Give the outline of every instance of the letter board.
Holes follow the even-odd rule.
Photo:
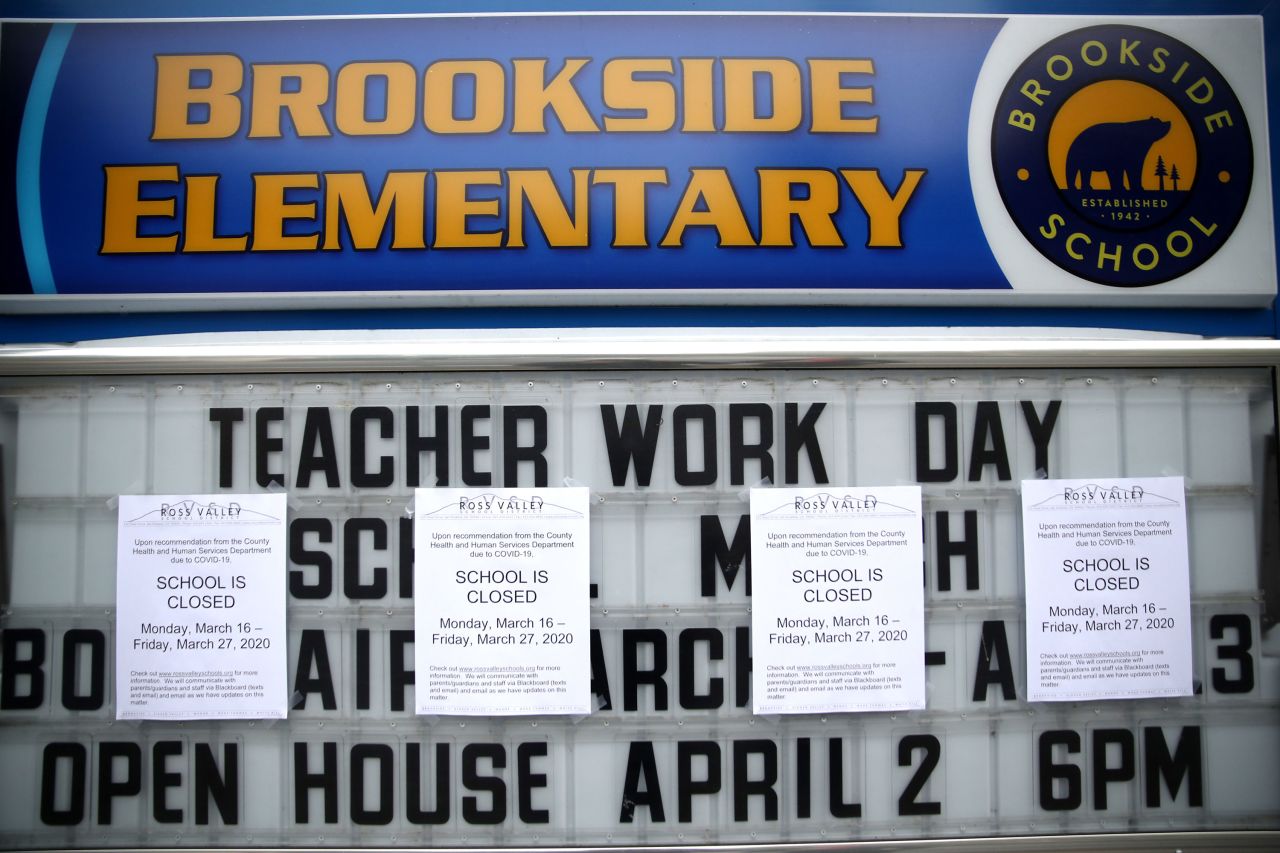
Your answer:
[[[1272,383],[1265,369],[729,370],[8,378],[0,387],[7,581],[0,652],[0,847],[171,846],[559,846],[815,842],[872,839],[1280,828],[1280,647],[1261,544],[1275,528]],[[413,715],[413,489],[583,485],[590,489],[592,714],[574,717],[438,717]],[[858,714],[753,716],[748,491],[766,486],[921,485],[924,500],[925,710]],[[280,721],[115,722],[113,664],[116,495],[283,491],[288,495],[288,719]],[[1019,482],[1046,477],[1184,476],[1189,538],[1194,695],[1182,698],[1069,703],[1027,702]]]

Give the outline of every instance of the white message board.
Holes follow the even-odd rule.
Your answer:
[[[119,501],[116,567],[116,719],[233,719],[284,718],[288,704],[285,616],[286,500],[283,494],[203,495],[121,495]]]
[[[920,709],[925,706],[924,645],[924,595],[920,572],[922,561],[921,489],[916,485],[851,489],[752,489],[751,520],[755,602],[752,611],[752,651],[756,673],[752,710],[758,714],[880,711]]]
[[[466,847],[706,845],[1280,828],[1280,634],[1274,626],[1274,561],[1260,555],[1275,525],[1273,468],[1264,449],[1274,425],[1272,375],[1265,369],[950,370],[738,369],[273,374],[0,379],[0,444],[9,580],[0,623],[0,847]],[[417,664],[416,491],[526,492],[569,482],[589,489],[589,714],[416,715]],[[286,585],[288,717],[283,720],[155,721],[129,726],[115,720],[118,494],[237,495],[275,491],[288,493]],[[850,483],[921,490],[924,560],[914,568],[924,601],[924,709],[842,714],[753,714],[763,675],[751,621],[764,598],[748,491],[766,479],[780,489],[843,493]],[[1192,695],[1043,704],[1029,700],[1020,484],[1045,472],[1053,479],[1184,477],[1191,595]]]
[[[584,488],[545,488],[517,490],[417,489],[415,499],[415,617],[416,709],[419,714],[490,715],[549,714],[587,714],[590,708],[588,490]]]
[[[1028,697],[1032,701],[1072,701],[1192,695],[1192,646],[1184,480],[1180,477],[1128,479],[1029,480],[1022,483],[1023,532],[1027,637]]]

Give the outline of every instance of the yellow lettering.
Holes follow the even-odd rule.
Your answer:
[[[1105,63],[1107,58],[1107,50],[1105,46],[1102,42],[1095,40],[1091,40],[1084,43],[1081,47],[1081,58],[1088,65],[1092,67],[1098,67]]]
[[[437,248],[500,248],[502,239],[502,231],[476,232],[467,230],[470,217],[497,217],[501,214],[499,200],[495,198],[474,200],[469,197],[469,188],[473,186],[502,186],[502,175],[497,169],[476,171],[448,171],[435,173],[436,189],[436,211],[433,245]]]
[[[1159,261],[1158,250],[1152,244],[1146,243],[1141,243],[1134,248],[1132,255],[1133,263],[1140,269],[1144,271],[1148,271],[1156,267]],[[1149,260],[1145,261],[1140,258],[1140,253],[1148,256]]]
[[[350,136],[395,135],[406,133],[413,127],[416,114],[416,100],[417,74],[413,66],[404,62],[355,62],[341,68],[336,79],[335,124],[339,131]],[[368,114],[367,94],[369,82],[374,79],[383,79],[386,93],[386,114],[380,118],[370,118]]]
[[[1207,131],[1211,134],[1225,126],[1233,126],[1233,121],[1229,111],[1224,110],[1208,116],[1204,119]]]
[[[666,247],[682,247],[685,228],[698,226],[715,228],[719,236],[719,246],[755,246],[754,240],[726,170],[722,169],[692,169],[689,183],[660,245]]]
[[[156,57],[156,85],[152,140],[205,139],[223,139],[232,137],[239,129],[241,118],[241,103],[236,94],[243,84],[244,70],[239,57],[223,54],[194,56],[174,55]],[[191,87],[193,72],[208,73],[209,86]],[[208,112],[202,120],[193,120],[193,107],[203,107]]]
[[[301,189],[314,190],[319,186],[318,174],[254,174],[254,207],[252,251],[307,251],[317,249],[319,233],[292,235],[285,235],[285,224],[290,221],[314,221],[316,217],[316,202],[291,202],[287,201],[288,191]]]
[[[1018,110],[1012,110],[1008,119],[1008,123],[1012,126],[1029,131],[1034,131],[1035,125],[1035,115],[1031,113]]]
[[[1201,77],[1186,90],[1187,97],[1196,104],[1202,105],[1206,104],[1213,99],[1214,93],[1213,86],[1205,77]]]
[[[636,73],[661,73],[669,75],[673,73],[673,63],[668,59],[613,59],[605,65],[603,77],[603,98],[605,105],[612,109],[638,111],[642,116],[604,116],[604,129],[611,132],[662,132],[674,128],[676,119],[676,92],[669,80],[635,80]]]
[[[847,103],[859,103],[872,104],[874,96],[872,86],[843,88],[841,82],[845,74],[874,74],[874,67],[871,59],[809,59],[812,115],[811,133],[876,133],[878,126],[878,116],[855,118],[844,118],[843,105]]]
[[[1195,216],[1190,217],[1190,222],[1194,225],[1206,236],[1211,236],[1216,230],[1218,226],[1217,223],[1207,226],[1200,222]]]
[[[793,220],[798,220],[809,244],[813,246],[841,247],[845,245],[832,219],[839,206],[839,184],[834,173],[822,170],[759,169],[761,238],[759,246],[794,247]],[[794,198],[793,187],[801,185],[807,188],[804,198]]]
[[[525,200],[552,248],[568,247],[585,247],[589,245],[588,228],[588,179],[591,170],[585,169],[572,169],[574,185],[574,214],[571,216],[548,170],[512,170],[508,172],[509,200],[508,230],[507,247],[525,248],[524,231],[524,207]]]
[[[646,230],[646,187],[651,184],[666,186],[668,182],[666,169],[600,169],[593,172],[592,185],[606,184],[614,186],[614,235],[611,247],[644,247],[649,245]]]
[[[1069,256],[1076,260],[1084,260],[1084,254],[1075,250],[1075,245],[1078,242],[1083,242],[1086,246],[1092,244],[1092,239],[1086,234],[1079,232],[1074,232],[1065,240],[1065,249]]]
[[[505,114],[504,94],[505,90],[505,71],[499,63],[489,60],[459,60],[434,62],[426,69],[424,87],[424,124],[429,131],[440,134],[493,133],[501,127]],[[474,79],[475,95],[474,115],[460,119],[455,113],[456,78],[468,75]]]
[[[1039,232],[1045,239],[1052,239],[1056,237],[1058,232],[1058,228],[1065,224],[1065,218],[1059,214],[1051,214],[1045,225],[1040,227]]]
[[[1180,230],[1175,230],[1169,234],[1166,240],[1166,246],[1171,255],[1178,258],[1186,257],[1192,251],[1193,243],[1191,236],[1187,232]],[[1182,242],[1180,247],[1175,247],[1175,237]]]
[[[1165,60],[1169,54],[1168,48],[1158,47],[1152,50],[1153,63],[1148,64],[1147,68],[1157,74],[1163,73],[1167,67]]]
[[[1132,64],[1136,66],[1140,64],[1137,59],[1135,51],[1141,44],[1140,40],[1131,41],[1122,37],[1120,49],[1120,64]]]
[[[174,218],[176,207],[175,198],[142,199],[140,195],[142,184],[151,182],[176,183],[180,180],[177,165],[153,165],[149,166],[106,166],[103,237],[101,250],[103,254],[152,253],[173,253],[178,245],[178,234],[150,236],[140,236],[138,232],[139,220],[145,217]]]
[[[906,169],[898,189],[893,195],[889,194],[876,169],[845,169],[840,172],[869,218],[868,248],[901,248],[903,244],[901,236],[900,220],[904,208],[926,173],[925,169]]]
[[[1062,82],[1070,78],[1073,72],[1073,66],[1070,59],[1060,54],[1050,57],[1046,64],[1046,72],[1056,81]]]
[[[724,59],[723,63],[724,71],[724,132],[788,132],[799,127],[802,116],[801,77],[798,66],[786,59]],[[770,95],[768,100],[772,111],[770,115],[760,115],[757,110],[755,81],[758,74],[767,76]]]
[[[681,59],[683,91],[683,115],[682,132],[715,132],[714,115],[713,82],[714,59]]]
[[[1033,102],[1038,106],[1044,106],[1043,96],[1049,96],[1051,91],[1042,87],[1038,81],[1034,79],[1028,79],[1019,90],[1021,94]],[[1034,117],[1032,117],[1032,128],[1034,125]],[[1017,114],[1021,111],[1013,111]]]
[[[287,111],[298,137],[326,137],[331,135],[321,110],[328,97],[329,72],[326,66],[316,63],[298,63],[294,64],[256,64],[252,66],[252,101],[249,138],[278,138],[282,136],[282,114]],[[286,81],[290,81],[290,91],[286,91]]]
[[[1107,252],[1107,244],[1104,242],[1100,244],[1097,265],[1098,269],[1103,269],[1104,265],[1104,261],[1109,260],[1113,262],[1113,271],[1119,272],[1120,268],[1121,258],[1123,247],[1118,245],[1112,254]]]
[[[190,175],[185,177],[185,211],[182,253],[219,252],[244,252],[248,243],[248,236],[215,236],[216,210],[216,191],[219,175]]]
[[[514,59],[515,72],[514,99],[515,116],[512,131],[518,133],[546,133],[545,112],[550,107],[566,132],[599,132],[598,127],[573,84],[572,79],[591,60],[584,58],[569,58],[551,81],[547,82],[545,77],[546,59]]]
[[[425,249],[424,223],[426,171],[389,172],[386,176],[375,208],[363,173],[327,173],[325,188],[325,224],[322,248],[326,250],[342,250],[342,225],[346,225],[352,247],[358,250],[378,249],[393,209],[394,219],[390,249]]]

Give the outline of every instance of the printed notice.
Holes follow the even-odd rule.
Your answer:
[[[838,491],[764,488],[751,491],[752,616],[753,710],[756,714],[850,712],[920,709],[925,706],[921,491],[916,485]]]
[[[1066,701],[1191,695],[1193,688],[1189,577],[1184,486],[1182,477],[1117,480],[1034,480],[1022,482],[1028,697],[1032,701]]]
[[[285,494],[120,496],[118,520],[116,634],[116,719],[240,719],[285,718],[287,711],[287,669],[285,619]]]
[[[441,489],[415,490],[415,705],[418,714],[475,715],[583,714],[590,713],[589,578],[588,488],[492,489]]]

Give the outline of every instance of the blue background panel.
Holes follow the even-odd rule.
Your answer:
[[[168,332],[271,329],[588,327],[599,326],[792,326],[1036,326],[1109,327],[1219,335],[1276,336],[1280,331],[1275,309],[1199,309],[863,308],[585,308],[254,311],[209,311],[121,315],[112,313],[46,316],[0,317],[0,339],[11,342],[70,340]],[[962,14],[1259,14],[1264,21],[1272,146],[1276,138],[1275,9],[1260,2],[1135,2],[1122,5],[1101,2],[1023,3],[935,2],[888,9],[884,3],[677,3],[664,7],[674,11],[903,12]],[[370,3],[354,8],[350,2],[160,3],[29,2],[13,0],[2,13],[8,19],[41,20],[271,16],[531,11],[527,5],[506,3]],[[739,261],[718,255],[711,287],[775,280],[787,268],[786,259],[770,260],[762,250],[751,250]],[[519,264],[527,270],[560,275],[569,286],[590,286],[602,272],[586,255],[568,262],[543,248],[524,251]],[[56,234],[49,244],[54,280],[90,290],[104,279],[86,256],[79,261],[56,246]],[[903,68],[877,76],[877,100],[887,103],[926,88],[927,81],[911,79],[906,62]],[[57,92],[51,104],[49,134],[76,139],[74,92]],[[591,156],[590,146],[573,147],[573,140],[555,140],[554,162],[538,161],[558,175],[574,165],[574,158]],[[648,4],[546,2],[537,4],[537,11],[652,10]],[[664,261],[661,256],[649,264],[628,264],[625,273],[658,282],[690,264]],[[107,41],[80,55],[68,54],[84,74],[121,47]],[[919,131],[877,140],[890,150],[909,150]],[[958,281],[989,281],[989,266],[957,276]],[[71,188],[86,177],[67,170],[52,178]],[[218,269],[216,262],[208,266],[209,287],[235,273]],[[189,167],[183,154],[184,171],[200,171],[200,155],[216,161],[216,153],[196,154]],[[931,263],[956,275],[956,258],[934,258]],[[934,117],[941,121],[963,121],[938,105]],[[806,285],[823,287],[821,262]],[[775,162],[779,153],[763,157],[754,149],[746,160]],[[491,283],[513,286],[512,278],[499,270]],[[278,161],[286,164],[297,154],[282,145]],[[117,282],[128,282],[132,272],[121,264]],[[904,92],[889,91],[890,77],[902,82]],[[557,38],[554,26],[532,43]],[[960,246],[973,236],[960,231],[953,245]],[[883,155],[868,156],[868,164],[882,165]],[[89,204],[78,208],[84,217],[96,213]],[[119,121],[135,124],[138,117],[118,114]],[[332,38],[341,40],[341,28],[333,24]],[[306,275],[290,265],[287,276]],[[683,55],[680,46],[672,45],[670,55]],[[919,278],[927,284],[927,264]],[[245,207],[229,199],[228,208]],[[473,145],[466,156],[478,157]],[[833,281],[844,272],[831,270]]]

